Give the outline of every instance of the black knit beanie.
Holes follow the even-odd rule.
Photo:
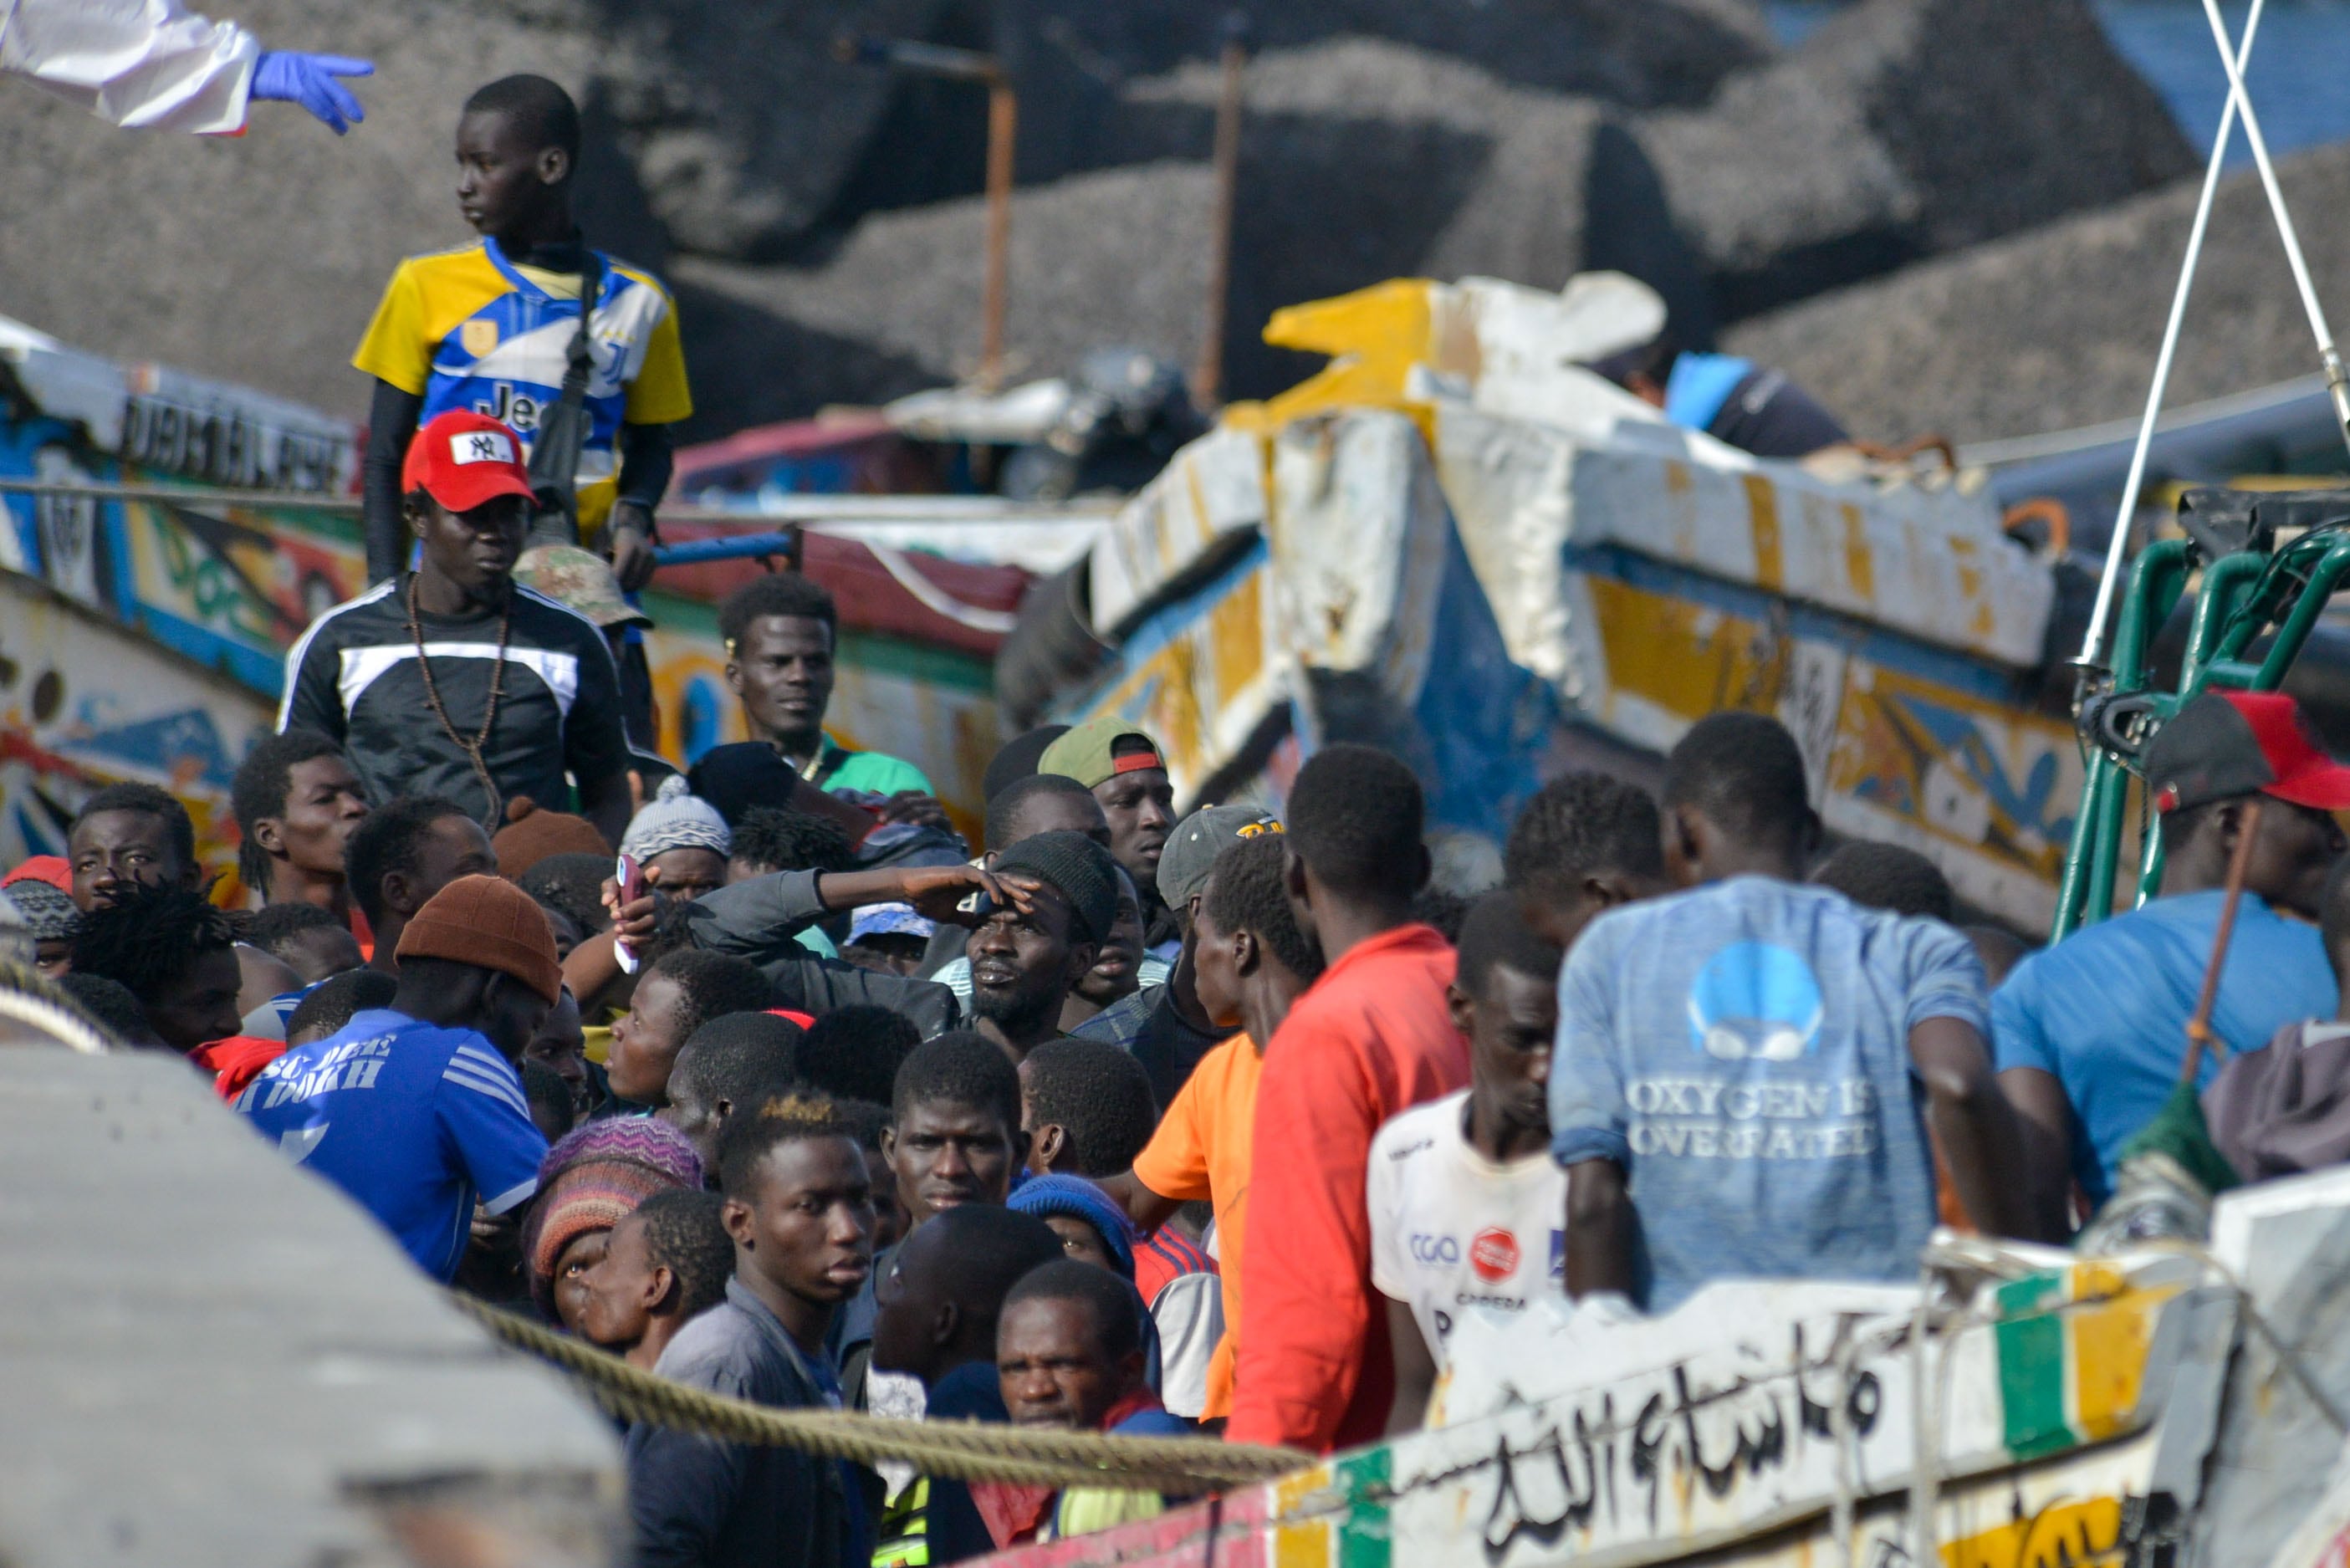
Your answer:
[[[998,856],[992,868],[1000,874],[1027,874],[1053,886],[1070,902],[1076,916],[1075,940],[1098,942],[1106,938],[1117,917],[1118,895],[1116,864],[1108,851],[1082,833],[1062,830],[1039,834],[1015,843]]]

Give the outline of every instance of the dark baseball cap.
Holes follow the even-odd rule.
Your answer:
[[[1202,808],[1179,823],[1167,842],[1158,868],[1157,884],[1160,896],[1171,909],[1180,910],[1203,888],[1215,862],[1226,848],[1267,832],[1282,833],[1282,825],[1273,814],[1254,805],[1225,805]]]
[[[2281,692],[2206,691],[2187,701],[2157,732],[2144,753],[2144,773],[2157,811],[2165,813],[2259,793],[2297,805],[2327,811],[2350,809],[2350,769],[2332,759],[2298,702]]]

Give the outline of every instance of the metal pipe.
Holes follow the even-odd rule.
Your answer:
[[[2308,270],[2296,231],[2275,173],[2256,114],[2244,87],[2241,66],[2228,47],[2225,27],[2216,0],[2203,0],[2205,12],[2220,50],[2230,85],[2230,103],[2238,108],[2300,296],[2316,341],[2337,420],[2346,445],[2350,445],[2350,383]]]
[[[1008,253],[1017,126],[1017,93],[999,55],[911,40],[899,40],[843,29],[834,35],[833,53],[842,63],[878,65],[927,76],[982,83],[989,92],[985,188],[987,211],[982,312],[982,348],[976,380],[990,392],[1000,387],[1004,367],[1005,318],[1008,301]]]
[[[2079,928],[2109,916],[2118,868],[2119,843],[2131,774],[2103,745],[2095,745],[2088,759],[2083,796],[2063,871],[2050,940],[2059,940]],[[2131,565],[2131,587],[2122,599],[2116,639],[2114,681],[2117,695],[2138,691],[2145,683],[2147,644],[2176,600],[2175,584],[2183,583],[2190,546],[2183,540],[2159,540],[2149,545]]]
[[[2056,908],[2048,936],[2050,942],[2058,941],[2091,921],[2093,864],[2105,816],[2104,803],[2120,769],[2111,757],[2099,749],[2091,755],[2074,825],[2074,848],[2063,862]],[[2104,909],[2095,911],[2100,919],[2110,910],[2111,892],[2108,885]]]
[[[987,223],[983,310],[983,339],[978,380],[984,390],[997,390],[1003,379],[1008,287],[1008,256],[1017,121],[1017,96],[1008,78],[999,73],[990,77],[986,188]]]
[[[2255,685],[2256,690],[2274,690],[2280,687],[2345,576],[2350,576],[2350,542],[2333,545],[2316,565],[2283,621],[2280,623],[2259,669]]]
[[[1221,84],[1212,153],[1215,182],[1207,306],[1199,356],[1192,379],[1192,401],[1204,412],[1221,407],[1223,338],[1226,328],[1236,196],[1240,137],[1243,106],[1243,81],[1249,45],[1250,24],[1246,14],[1235,11],[1226,17],[1221,64]]]
[[[654,557],[661,567],[772,556],[784,556],[796,562],[800,552],[800,534],[795,530],[689,541],[657,547]]]
[[[83,498],[102,501],[226,507],[293,509],[351,515],[360,514],[364,504],[357,497],[320,495],[296,492],[141,483],[57,481],[0,476],[0,494],[22,494],[36,498]]]
[[[880,45],[880,63],[919,74],[993,84],[1001,76],[997,57],[984,52],[912,40],[877,40]]]
[[[2225,108],[2210,159],[2119,504],[2100,586],[2081,652],[2074,663],[2085,677],[2103,668],[2106,635],[2155,431],[2221,173],[2236,116],[2236,99],[2231,96]],[[2253,0],[2236,57],[2240,62],[2249,59],[2266,0]],[[2222,34],[2222,55],[2230,54]]]
[[[1007,522],[1106,520],[1115,514],[1121,502],[1090,497],[1062,502],[1014,502],[993,496],[930,494],[834,494],[812,493],[764,497],[754,509],[662,506],[660,518],[670,523],[770,525],[782,520],[807,524],[820,530],[826,525],[995,524]],[[213,507],[305,511],[357,516],[363,503],[355,497],[314,495],[298,493],[140,483],[55,481],[0,475],[0,494]]]
[[[2204,569],[2181,667],[2178,691],[2182,700],[2210,684],[2210,671],[2215,661],[2230,658],[2240,649],[2228,646],[2231,618],[2248,593],[2256,587],[2267,570],[2268,559],[2241,551],[2209,564]],[[2249,639],[2249,630],[2234,640],[2239,643]]]

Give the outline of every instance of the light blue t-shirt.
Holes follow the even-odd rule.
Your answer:
[[[1730,356],[1684,352],[1678,357],[1669,375],[1664,410],[1667,420],[1678,425],[1700,431],[1709,430],[1739,383],[1753,371],[1752,362]]]
[[[338,1033],[290,1050],[268,1064],[233,1103],[288,1157],[332,1181],[383,1223],[423,1270],[442,1281],[452,1278],[466,1247],[476,1196],[491,1214],[503,1214],[531,1197],[547,1143],[532,1122],[518,1075],[484,1036],[473,1031],[428,1024],[387,1009],[361,1012]]]
[[[1641,1300],[1651,1313],[1668,1312],[1709,1280],[1726,1277],[1910,1280],[1935,1220],[1934,1178],[1907,1038],[1917,1023],[1944,1016],[1987,1030],[1981,969],[1965,938],[1945,924],[1865,909],[1825,888],[1744,877],[1608,913],[1580,934],[1560,977],[1560,1027],[1549,1080],[1554,1155],[1563,1166],[1601,1158],[1623,1166],[1641,1231]]]
[[[2151,1120],[2176,1084],[2186,1049],[2185,1029],[2199,993],[2224,894],[2213,890],[2156,899],[2136,910],[2091,925],[2020,962],[1991,1000],[1995,1063],[2000,1069],[2035,1067],[2059,1079],[2074,1112],[2074,1174],[2093,1205],[2109,1197],[2119,1149]],[[2240,909],[2211,1021],[2216,1035],[2235,1052],[2260,1048],[2285,1025],[2334,1014],[2339,992],[2316,928],[2276,914],[2256,895],[2246,894]],[[2207,1085],[2219,1062],[2207,1053],[2199,1079]]]

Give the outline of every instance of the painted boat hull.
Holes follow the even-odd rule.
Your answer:
[[[2184,1568],[2336,1568],[2350,1540],[2350,1449],[2301,1376],[2338,1407],[2350,1385],[2340,1278],[2350,1264],[2350,1173],[2334,1171],[2224,1195],[2206,1255],[2158,1251],[2079,1262],[2046,1250],[1946,1246],[1933,1257],[1939,1289],[1920,1338],[1917,1289],[1812,1282],[1717,1282],[1666,1318],[1612,1324],[1542,1306],[1503,1320],[1469,1309],[1447,1345],[1454,1357],[1425,1430],[1146,1521],[986,1558],[999,1568],[1634,1568],[1693,1562],[1717,1568],[1904,1568],[1937,1557],[1941,1568],[2055,1568],[2164,1563]],[[2299,1374],[2280,1364],[2278,1342],[2296,1348]],[[2249,1329],[2254,1311],[2275,1337]]]
[[[0,647],[36,680],[48,645],[68,650],[72,700],[52,719],[30,693],[0,682],[9,761],[0,774],[1,856],[58,852],[75,805],[99,785],[133,777],[173,787],[197,818],[204,863],[225,871],[235,861],[225,794],[237,760],[274,719],[287,649],[315,615],[363,591],[366,569],[359,521],[346,511],[303,505],[305,491],[289,488],[285,501],[258,506],[0,495],[0,571],[13,575]],[[315,496],[348,497],[355,485],[360,429],[235,388],[81,354],[0,319],[0,369],[26,394],[0,410],[0,476],[108,484],[303,485]],[[841,603],[841,643],[829,729],[843,744],[901,755],[924,766],[958,824],[976,836],[983,766],[1000,742],[993,689],[993,654],[1033,576],[1020,566],[931,558],[904,548],[809,533],[804,565]],[[727,591],[764,567],[741,560],[664,571],[645,600],[660,625],[647,637],[663,754],[689,763],[712,745],[747,736],[738,705],[726,688],[715,607]],[[680,524],[670,532],[679,541],[770,527],[749,514],[741,524]],[[121,736],[142,723],[162,736],[171,714],[190,715],[185,736],[140,748]],[[224,877],[219,896],[236,899],[237,884]]]

